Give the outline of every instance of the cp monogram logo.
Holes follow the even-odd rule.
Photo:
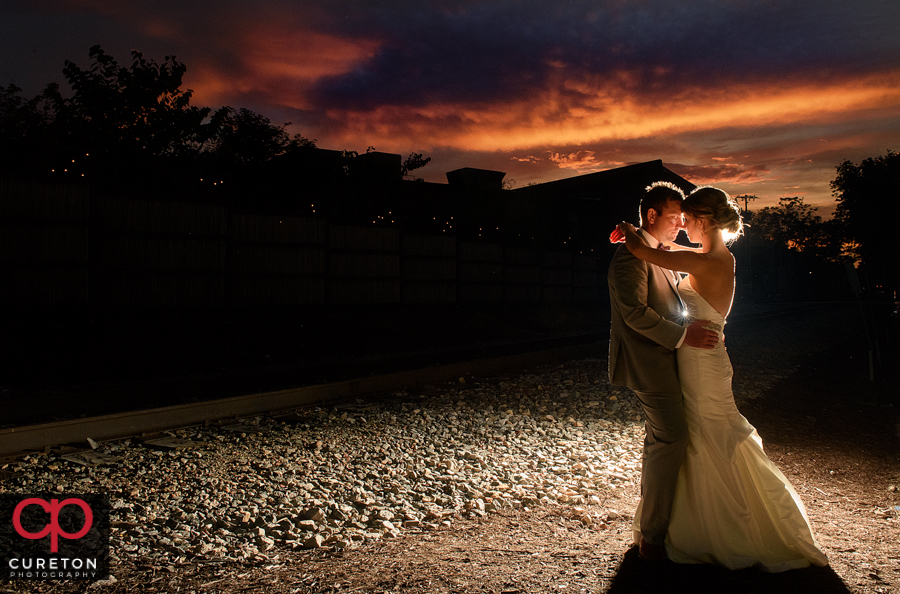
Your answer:
[[[29,498],[22,501],[17,505],[13,514],[13,524],[18,534],[27,539],[39,539],[51,534],[51,552],[58,552],[58,536],[68,539],[78,539],[87,534],[93,523],[93,513],[89,505],[81,499],[71,498],[64,500],[60,503],[58,499],[53,499],[48,503],[45,499]],[[27,532],[21,525],[21,513],[28,505],[37,505],[50,514],[50,523],[46,525],[44,529],[36,533]],[[62,530],[58,522],[59,511],[67,505],[76,505],[83,510],[85,517],[84,527],[76,533],[68,533]]]

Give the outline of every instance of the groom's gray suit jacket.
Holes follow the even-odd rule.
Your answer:
[[[637,258],[622,244],[618,248],[610,264],[608,277],[611,305],[611,323],[609,365],[610,382],[614,385],[623,385],[639,392],[664,393],[680,393],[681,389],[678,379],[675,349],[684,334],[685,329],[679,322],[683,308],[671,272]],[[638,233],[642,238],[648,243],[643,233]]]

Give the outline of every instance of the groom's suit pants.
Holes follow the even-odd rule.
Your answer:
[[[683,403],[683,393],[656,393],[635,391],[646,415],[646,428],[642,461],[641,492],[643,500],[640,521],[641,533],[646,541],[652,544],[663,545],[666,537],[678,476],[688,445],[688,428]]]

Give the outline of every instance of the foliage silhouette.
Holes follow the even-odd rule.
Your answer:
[[[778,206],[763,208],[752,214],[748,233],[756,237],[771,241],[794,250],[810,252],[829,260],[836,261],[841,259],[843,242],[840,238],[839,225],[833,220],[825,221],[815,212],[816,208],[805,203],[802,197],[781,197]]]
[[[133,50],[131,68],[120,67],[114,58],[104,52],[100,46],[90,48],[92,64],[89,70],[83,70],[73,62],[66,61],[63,73],[75,94],[70,98],[54,97],[56,118],[76,141],[96,155],[121,155],[127,158],[179,155],[192,153],[204,139],[203,120],[209,115],[210,109],[190,106],[192,91],[179,89],[187,66],[168,55],[162,65],[144,58],[140,52]]]
[[[838,205],[835,212],[835,219],[850,242],[854,253],[862,262],[862,267],[873,284],[889,291],[900,287],[900,248],[895,239],[896,231],[893,222],[900,190],[900,155],[889,150],[886,155],[865,159],[857,165],[847,160],[837,166],[837,177],[830,183]]]
[[[0,174],[15,176],[34,176],[62,181],[80,180],[101,185],[149,186],[197,184],[204,179],[243,179],[260,174],[259,167],[284,154],[295,159],[309,155],[316,142],[297,134],[290,138],[285,125],[275,125],[267,118],[248,109],[225,106],[214,112],[209,108],[191,105],[192,90],[180,88],[187,68],[173,56],[167,56],[161,64],[143,57],[140,51],[131,51],[131,66],[122,66],[98,45],[89,48],[90,66],[85,69],[68,60],[62,71],[73,93],[66,98],[57,84],[48,84],[42,94],[28,101],[21,97],[21,89],[12,84],[0,91],[0,133],[4,139]]]
[[[235,109],[226,105],[215,112],[208,125],[210,129],[203,152],[214,155],[218,159],[229,165],[256,164],[264,163],[295,148],[315,146],[315,141],[309,140],[298,134],[291,138],[286,130],[289,123],[279,126],[273,124],[268,118],[245,108]]]
[[[431,160],[430,156],[426,158],[420,153],[416,153],[412,152],[407,158],[402,165],[400,174],[402,178],[413,177],[409,175],[411,171],[425,167]],[[423,181],[419,178],[411,178],[416,181]]]
[[[48,85],[42,94],[27,101],[20,96],[22,89],[12,84],[4,89],[0,87],[0,136],[3,140],[0,144],[0,173],[30,174],[39,171],[50,171],[52,156],[58,149],[58,142],[50,135],[53,124],[53,107],[50,98],[58,94],[58,86],[54,84]]]

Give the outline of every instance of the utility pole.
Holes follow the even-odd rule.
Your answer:
[[[745,234],[746,245],[747,271],[747,286],[747,293],[752,300],[753,294],[752,265],[750,241],[750,237],[749,234]],[[749,211],[748,202],[759,198],[755,195],[751,195],[745,194],[734,197],[736,201],[743,200],[744,204],[743,214],[742,215],[745,219],[749,218]]]

